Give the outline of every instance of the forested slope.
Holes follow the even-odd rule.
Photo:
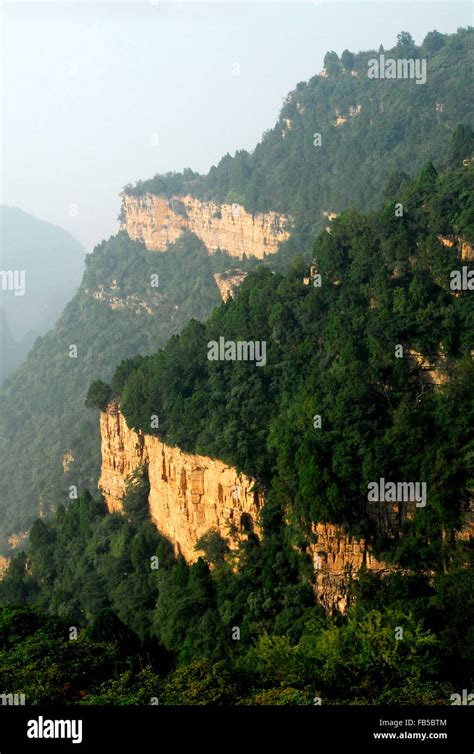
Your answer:
[[[474,395],[472,289],[452,290],[452,272],[465,267],[472,275],[472,260],[461,258],[461,248],[473,244],[473,166],[458,165],[440,176],[430,164],[398,199],[370,216],[349,209],[313,245],[320,285],[304,285],[308,264],[297,259],[286,275],[259,268],[244,281],[235,301],[220,305],[204,323],[193,321],[155,354],[120,366],[112,383],[130,425],[149,431],[149,413],[160,413],[159,435],[168,442],[223,458],[256,475],[267,495],[261,522],[264,537],[249,536],[232,555],[221,538],[210,532],[195,545],[204,555],[189,567],[149,521],[147,472],[138,469],[124,500],[124,515],[108,514],[102,501],[87,492],[45,522],[38,518],[31,531],[29,552],[17,555],[0,587],[1,611],[0,685],[26,693],[30,703],[175,704],[452,704],[453,695],[470,686],[469,666],[472,661],[472,579],[467,542],[457,537],[472,484]],[[400,569],[382,576],[363,571],[353,584],[348,614],[328,616],[315,601],[313,568],[307,550],[311,521],[343,521]],[[395,538],[383,541],[372,526],[366,505],[368,481],[380,476],[427,481],[427,503]],[[267,363],[207,360],[208,343],[223,336],[227,340],[267,340]],[[422,368],[414,353],[422,354],[433,368]],[[71,625],[80,629],[74,642],[67,636]],[[395,204],[403,203],[404,213],[397,217]],[[396,346],[403,345],[403,356],[396,357]]]

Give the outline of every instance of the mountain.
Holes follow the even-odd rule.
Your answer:
[[[465,510],[469,509],[472,431],[468,416],[474,405],[467,397],[472,389],[473,307],[470,294],[474,248],[474,166],[471,162],[439,175],[430,163],[415,182],[373,217],[348,209],[314,242],[313,285],[303,285],[308,274],[305,262],[295,262],[286,277],[262,267],[248,276],[238,289],[236,299],[218,307],[204,325],[193,321],[154,355],[139,359],[116,393],[128,427],[188,452],[217,458],[255,479],[261,488],[283,494],[288,518],[304,527],[321,522],[344,523],[360,536],[388,536],[388,550],[393,558],[392,535],[404,524],[416,534],[398,542],[400,560],[409,566],[441,567],[446,543],[462,525]],[[412,519],[415,509],[401,507],[389,523],[374,506],[382,525],[374,531],[367,509],[367,483],[380,478],[425,481],[431,504]],[[453,287],[453,279],[465,267],[464,287]],[[415,562],[409,549],[419,537],[429,543],[425,551],[417,540]],[[321,428],[314,428],[314,417],[319,417]],[[246,349],[239,358],[239,341]]]
[[[55,225],[42,221],[27,213],[14,207],[0,206],[0,266],[2,271],[24,273],[24,292],[18,289],[17,293],[2,282],[0,293],[1,326],[1,363],[0,384],[24,359],[35,338],[51,328],[80,283],[84,265],[84,249],[70,234]]]
[[[85,492],[66,509],[62,504],[49,520],[37,519],[30,532],[30,549],[14,558],[0,588],[1,611],[0,685],[21,689],[33,703],[123,704],[210,705],[448,704],[471,683],[469,667],[472,656],[472,572],[469,561],[473,524],[472,500],[474,393],[473,345],[474,163],[458,157],[451,169],[439,174],[431,164],[379,211],[368,214],[349,208],[315,239],[311,266],[302,258],[293,261],[285,275],[260,265],[246,276],[233,298],[221,303],[204,322],[192,321],[155,353],[120,363],[109,385],[95,378],[86,401],[101,408],[103,498]],[[76,642],[65,638],[70,625],[78,626]]]
[[[309,261],[314,233],[327,225],[332,214],[354,203],[367,209],[383,205],[383,186],[396,193],[409,179],[402,171],[411,171],[431,158],[438,166],[448,159],[447,144],[453,138],[459,142],[457,158],[469,157],[473,142],[466,126],[472,115],[468,91],[466,61],[473,30],[461,30],[456,35],[429,34],[419,51],[403,34],[391,54],[426,55],[428,63],[427,83],[420,86],[414,80],[374,81],[367,78],[367,62],[375,52],[358,53],[347,68],[329,53],[325,73],[299,85],[288,97],[275,127],[266,134],[251,155],[242,152],[226,157],[203,178],[191,172],[158,177],[124,190],[120,233],[99,245],[89,257],[81,287],[51,331],[37,341],[27,360],[0,391],[0,525],[2,549],[8,549],[8,536],[26,530],[38,512],[49,513],[85,486],[94,489],[99,477],[99,438],[97,424],[82,406],[89,382],[96,376],[108,382],[118,361],[153,352],[194,318],[203,321],[220,301],[217,280],[242,276],[260,264],[284,271],[292,257],[302,253]],[[314,133],[322,134],[322,147],[314,146]]]
[[[274,260],[273,264],[283,266],[288,258],[311,250],[314,235],[327,225],[329,216],[349,206],[369,211],[382,205],[387,178],[407,174],[416,175],[430,159],[438,168],[445,157],[452,132],[459,122],[472,126],[474,113],[471,98],[463,96],[469,90],[473,35],[473,28],[467,28],[450,35],[431,31],[420,46],[416,46],[408,33],[399,33],[396,47],[383,51],[370,50],[338,57],[334,51],[326,54],[324,70],[306,82],[301,82],[287,96],[275,126],[267,132],[251,154],[242,149],[232,157],[227,154],[205,177],[187,169],[180,173],[162,175],[125,187],[122,220],[131,237],[142,235],[145,239],[150,222],[160,221],[161,207],[155,196],[171,199],[177,211],[169,213],[176,224],[183,223],[183,208],[191,225],[196,213],[209,203],[224,204],[230,210],[233,204],[242,205],[241,215],[272,212],[294,223],[289,240],[281,239],[282,261]],[[426,82],[420,85],[413,79],[375,79],[368,76],[370,59],[379,59],[381,53],[388,59],[418,59],[426,61]],[[142,219],[137,228],[133,221],[139,212]],[[270,243],[268,252],[277,251]]]

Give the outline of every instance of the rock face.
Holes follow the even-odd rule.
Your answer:
[[[28,540],[29,536],[29,531],[19,531],[9,536],[7,540],[11,550],[15,550]],[[40,516],[42,515],[40,512]]]
[[[63,470],[65,474],[69,471],[71,466],[74,461],[75,460],[71,450],[69,449],[64,455],[62,461]]]
[[[435,387],[439,387],[447,382],[449,378],[445,368],[446,362],[446,358],[444,354],[440,352],[437,363],[432,363],[422,354],[413,349],[408,349],[408,356],[417,363],[421,371],[422,380],[424,384]]]
[[[243,281],[247,274],[243,270],[237,269],[227,271],[224,273],[218,273],[214,274],[214,278],[217,286],[218,286],[221,297],[224,302],[235,297],[235,291]]]
[[[174,242],[186,231],[190,231],[202,240],[211,254],[219,248],[240,259],[244,254],[262,259],[265,254],[272,254],[276,252],[279,245],[289,237],[290,220],[286,216],[273,212],[250,214],[239,204],[218,204],[212,201],[203,201],[187,195],[169,199],[147,193],[141,197],[122,193],[122,228],[134,240],[142,241],[148,250],[165,251],[168,244]]]
[[[466,508],[463,512],[464,514],[464,519],[462,528],[456,533],[456,539],[460,541],[471,542],[474,538],[474,497],[469,500]],[[469,492],[473,495],[473,489]]]
[[[149,504],[151,516],[158,530],[172,542],[176,553],[181,553],[189,563],[199,557],[195,545],[199,538],[210,530],[215,530],[226,540],[231,549],[252,532],[260,536],[258,517],[265,500],[262,494],[255,491],[253,480],[221,462],[204,456],[186,453],[163,443],[156,436],[146,435],[129,429],[117,406],[110,404],[106,412],[101,413],[100,422],[102,445],[102,470],[99,485],[110,512],[121,512],[126,488],[126,479],[140,465],[146,467],[150,484]],[[364,540],[351,537],[343,525],[331,523],[317,523],[312,526],[311,542],[307,551],[314,565],[316,599],[330,612],[337,610],[344,612],[348,607],[350,585],[362,569],[385,575],[396,569],[375,558]],[[380,532],[388,538],[398,536],[404,521],[412,519],[416,506],[413,502],[373,503],[370,514],[374,519]],[[455,538],[467,541],[474,535],[474,500],[466,512],[465,525]]]
[[[115,404],[111,403],[100,417],[102,452],[102,469],[99,484],[110,512],[120,512],[126,488],[126,479],[140,465],[146,466],[150,485],[149,503],[151,516],[158,530],[172,542],[176,553],[181,553],[188,562],[193,562],[199,554],[194,547],[198,539],[210,529],[218,531],[232,549],[251,532],[259,536],[258,515],[265,499],[253,489],[254,481],[218,460],[183,452],[178,448],[169,447],[156,437],[131,430]],[[313,528],[313,542],[309,549],[315,569],[315,590],[317,598],[329,611],[336,609],[344,611],[348,603],[348,590],[351,581],[363,566],[371,570],[386,571],[387,567],[368,553],[365,542],[349,537],[342,526],[334,524],[316,524]]]
[[[451,248],[455,247],[460,250],[461,261],[474,261],[474,248],[470,243],[463,239],[459,236],[449,237],[445,237],[439,234],[438,239],[445,247]]]
[[[221,462],[204,456],[184,453],[178,448],[169,447],[161,442],[158,437],[135,432],[127,427],[125,419],[114,404],[110,404],[106,412],[101,413],[100,421],[102,452],[102,469],[99,484],[110,512],[121,511],[127,477],[140,465],[146,466],[150,485],[149,503],[151,517],[159,531],[172,542],[176,553],[181,553],[189,563],[199,557],[195,545],[199,538],[211,529],[216,530],[228,543],[231,548],[252,532],[259,535],[258,514],[264,498],[254,490],[254,481]]]
[[[349,588],[352,580],[356,578],[361,568],[380,573],[387,573],[390,569],[386,564],[375,559],[368,551],[367,546],[364,540],[358,540],[349,536],[341,525],[317,523],[313,527],[315,542],[311,547],[311,551],[315,573],[315,592],[318,600],[329,613],[336,609],[343,613],[347,609]]]
[[[3,556],[0,556],[0,581],[2,580],[7,571],[9,567],[10,561],[9,559]]]

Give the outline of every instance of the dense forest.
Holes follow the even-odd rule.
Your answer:
[[[134,485],[125,501],[126,516],[107,514],[105,506],[86,493],[66,510],[62,508],[46,523],[38,519],[32,529],[30,551],[17,556],[0,588],[0,687],[26,694],[28,703],[149,704],[449,704],[450,695],[468,684],[467,668],[472,659],[472,616],[467,607],[473,579],[461,565],[431,579],[422,575],[361,578],[354,588],[354,603],[345,616],[328,616],[314,600],[309,563],[289,545],[278,502],[268,503],[264,510],[265,538],[243,543],[237,555],[240,568],[236,571],[221,542],[210,536],[199,544],[206,554],[191,566],[174,558],[168,544],[146,519],[146,481]],[[403,642],[395,639],[397,627],[403,627]],[[152,569],[153,558],[158,558],[159,569]]]
[[[472,149],[472,131],[461,127],[452,142],[450,169],[438,174],[431,162],[378,211],[370,214],[348,209],[316,238],[313,251],[316,270],[311,286],[302,284],[309,267],[303,259],[293,261],[284,275],[262,267],[249,274],[234,300],[219,305],[205,322],[192,321],[155,354],[122,362],[108,385],[106,373],[98,369],[85,402],[102,406],[111,395],[120,400],[128,425],[150,433],[150,414],[160,415],[159,435],[168,443],[218,457],[255,476],[267,495],[261,515],[262,537],[250,536],[232,553],[212,530],[195,544],[202,554],[192,566],[174,555],[169,543],[154,529],[148,515],[147,470],[139,468],[129,481],[123,514],[109,515],[102,500],[87,492],[46,520],[38,519],[31,529],[29,551],[16,556],[0,586],[1,620],[0,686],[26,693],[29,703],[58,702],[85,704],[450,704],[450,695],[470,686],[469,669],[473,659],[472,570],[468,570],[469,546],[457,537],[472,487],[473,466],[474,372],[472,362],[473,305],[469,289],[454,291],[451,272],[473,264],[461,258],[461,244],[474,244],[473,167],[466,156]],[[400,569],[383,577],[363,571],[353,585],[347,614],[328,615],[314,600],[312,566],[307,551],[310,521],[341,521]],[[366,507],[368,482],[379,477],[426,480],[429,500],[394,539],[381,538]],[[267,361],[262,369],[250,362],[208,360],[208,343],[219,338],[267,341]],[[421,354],[445,379],[429,381],[414,354]],[[318,429],[312,421],[317,414],[323,422]]]

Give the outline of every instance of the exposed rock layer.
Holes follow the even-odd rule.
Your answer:
[[[102,470],[99,485],[110,512],[122,510],[127,478],[140,465],[146,467],[150,484],[149,504],[151,516],[158,530],[171,541],[176,552],[182,554],[189,563],[199,557],[195,546],[200,537],[211,529],[217,531],[233,548],[252,531],[260,537],[258,514],[264,502],[263,495],[255,491],[253,480],[218,460],[185,452],[162,443],[157,437],[136,432],[128,428],[124,418],[114,404],[110,404],[106,412],[101,413],[100,421],[102,444]],[[312,541],[308,548],[315,572],[315,592],[318,600],[329,612],[335,609],[346,611],[351,581],[356,578],[361,569],[386,574],[396,569],[373,556],[364,540],[349,535],[343,525],[330,523],[317,523],[312,526]],[[414,502],[372,503],[367,513],[376,521],[379,532],[389,538],[399,536],[403,523],[414,516],[416,506]],[[471,501],[464,528],[457,534],[457,539],[468,540],[473,534],[473,504]]]
[[[363,567],[370,571],[381,573],[385,573],[390,570],[388,566],[371,555],[364,540],[359,540],[349,536],[341,525],[317,523],[313,528],[315,542],[311,547],[315,577],[315,591],[319,602],[330,612],[336,609],[344,613],[348,605],[349,589],[352,580],[357,577],[359,571]]]
[[[474,261],[474,247],[467,241],[458,236],[450,237],[446,237],[439,234],[438,239],[445,247],[451,248],[455,247],[460,250],[461,261]]]
[[[189,195],[168,199],[148,193],[142,196],[134,196],[124,193],[122,197],[122,227],[133,240],[142,241],[149,250],[165,251],[168,244],[174,242],[186,231],[190,231],[202,240],[211,254],[219,248],[226,251],[233,256],[241,258],[244,254],[262,259],[265,254],[272,254],[276,252],[279,244],[289,238],[289,220],[286,216],[273,212],[250,214],[239,204],[218,204],[212,201],[201,201]]]
[[[239,269],[231,270],[224,273],[218,273],[214,274],[214,278],[217,286],[218,286],[221,297],[224,302],[235,297],[235,293],[237,289],[246,277],[247,273]]]
[[[10,564],[10,560],[4,556],[0,556],[0,581],[2,580],[8,569]]]
[[[254,491],[254,481],[218,460],[199,455],[184,453],[178,448],[169,447],[154,436],[138,433],[128,428],[123,416],[114,404],[110,404],[106,412],[101,413],[100,421],[102,444],[102,470],[99,485],[110,512],[121,511],[126,488],[126,480],[139,465],[147,468],[150,487],[149,503],[151,516],[159,531],[171,541],[176,552],[182,554],[190,563],[197,558],[196,543],[201,536],[211,529],[218,531],[232,548],[251,531],[259,536],[258,513],[264,502],[263,496]],[[318,600],[329,610],[337,609],[346,610],[349,584],[363,566],[371,570],[384,571],[388,568],[368,553],[365,542],[349,536],[342,526],[333,524],[316,524],[313,528],[314,540],[309,549],[315,569],[315,589]]]
[[[199,538],[211,529],[215,530],[233,546],[252,531],[258,534],[258,513],[264,499],[253,489],[254,481],[221,462],[207,457],[183,452],[178,448],[169,447],[161,442],[158,437],[135,432],[128,428],[124,418],[112,403],[106,412],[101,413],[100,421],[102,448],[102,469],[99,484],[110,512],[121,511],[126,488],[126,479],[140,465],[146,466],[150,485],[149,503],[151,516],[159,531],[171,541],[177,553],[181,553],[189,563],[199,557],[194,547]]]

